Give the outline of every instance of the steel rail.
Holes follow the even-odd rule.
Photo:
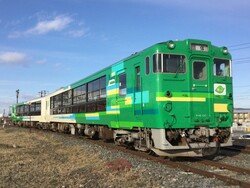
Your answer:
[[[221,149],[233,151],[247,154],[250,154],[250,149],[248,148],[242,148],[231,146],[232,147],[227,147],[221,148]]]
[[[243,168],[235,166],[229,165],[224,163],[220,163],[215,161],[205,160],[201,159],[203,160],[199,160],[198,162],[206,165],[213,166],[223,169],[227,169],[228,170],[237,172],[246,174],[250,174],[250,169]]]

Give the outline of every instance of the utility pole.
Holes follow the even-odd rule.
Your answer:
[[[44,90],[43,90],[39,92],[38,92],[41,98],[42,97],[43,97],[47,95],[48,91]]]
[[[17,89],[16,92],[16,103],[18,103],[19,91],[21,90]]]
[[[38,92],[40,96],[41,98],[43,94],[43,91],[39,91],[41,92]]]
[[[12,111],[11,113],[12,106],[9,106],[9,111],[8,116],[11,117]]]

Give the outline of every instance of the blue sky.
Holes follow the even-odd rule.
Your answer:
[[[66,0],[0,0],[0,89],[0,113],[9,112],[9,106],[16,102],[16,90],[20,89],[19,101],[25,101],[39,96],[38,91],[45,90],[50,93],[61,87],[68,85],[119,60],[156,43],[168,40],[180,40],[191,38],[210,40],[214,45],[223,46],[228,46],[233,56],[233,70],[235,107],[250,107],[250,34],[249,20],[250,16],[250,0],[212,0],[208,1],[192,0]]]

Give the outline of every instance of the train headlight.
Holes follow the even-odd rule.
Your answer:
[[[171,40],[167,42],[167,45],[169,49],[174,49],[175,47],[175,43]]]
[[[228,53],[228,48],[226,47],[222,47],[222,51],[224,55],[227,55]]]

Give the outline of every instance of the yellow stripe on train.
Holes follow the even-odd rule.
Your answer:
[[[206,98],[194,97],[170,97],[172,98],[164,97],[156,97],[156,101],[169,101],[184,102],[206,102]]]

